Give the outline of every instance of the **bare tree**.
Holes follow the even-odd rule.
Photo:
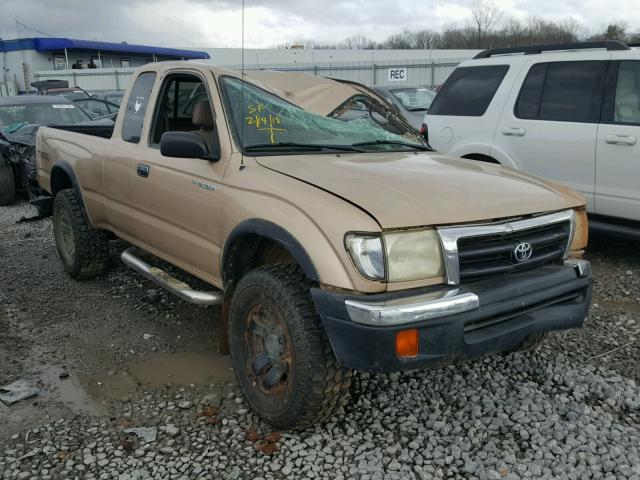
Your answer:
[[[631,37],[631,34],[627,33],[629,27],[627,22],[621,21],[623,22],[618,22],[610,23],[603,32],[597,33],[589,38],[589,40],[619,40],[625,42],[629,41],[629,37]]]
[[[376,48],[376,43],[364,35],[362,34],[358,34],[345,39],[339,44],[339,48],[359,50],[368,49],[372,49]]]
[[[473,0],[470,5],[471,13],[471,20],[476,36],[476,48],[482,48],[483,45],[486,45],[486,40],[488,36],[497,25],[502,15],[501,11],[495,3],[491,0]]]

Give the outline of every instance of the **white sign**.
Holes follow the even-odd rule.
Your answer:
[[[406,67],[398,67],[394,68],[388,68],[388,81],[407,81],[407,77],[408,73]]]

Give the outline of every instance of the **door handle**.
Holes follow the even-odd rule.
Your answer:
[[[513,127],[507,127],[502,130],[502,134],[506,136],[516,136],[521,137],[525,135],[526,134],[526,130],[525,128]]]
[[[149,176],[150,168],[148,165],[142,164],[138,164],[137,167],[137,175],[141,177],[146,178]]]
[[[635,136],[627,135],[620,135],[610,134],[605,136],[605,142],[609,144],[629,146],[633,146],[637,143],[637,139]]]

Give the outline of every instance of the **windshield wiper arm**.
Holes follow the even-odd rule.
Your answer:
[[[432,150],[428,146],[420,144],[414,144],[412,143],[393,140],[382,140],[378,140],[365,142],[360,142],[352,144],[353,147],[362,147],[380,145],[398,145],[417,149],[419,150],[428,151]]]
[[[363,152],[365,151],[354,146],[346,144],[345,145],[329,144],[311,144],[292,142],[280,142],[274,144],[270,143],[256,144],[245,146],[245,151],[265,151],[277,149],[287,150],[304,149],[302,150],[316,151],[325,149],[342,151]]]

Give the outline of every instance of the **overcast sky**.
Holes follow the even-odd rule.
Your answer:
[[[7,39],[18,37],[15,18],[32,28],[53,36],[169,46],[200,47],[241,47],[241,0],[220,1],[216,0],[19,0],[0,0],[0,37]],[[362,34],[381,42],[389,35],[405,28],[413,29],[430,28],[437,30],[449,24],[465,25],[469,17],[469,0],[405,0],[245,0],[245,47],[269,47],[302,39],[313,39],[320,42],[335,42],[352,35]],[[553,21],[571,17],[592,31],[603,30],[609,22],[626,21],[631,31],[640,31],[640,0],[494,0],[504,10],[503,19],[511,17],[524,19],[533,14]],[[20,26],[20,36],[44,36]]]

